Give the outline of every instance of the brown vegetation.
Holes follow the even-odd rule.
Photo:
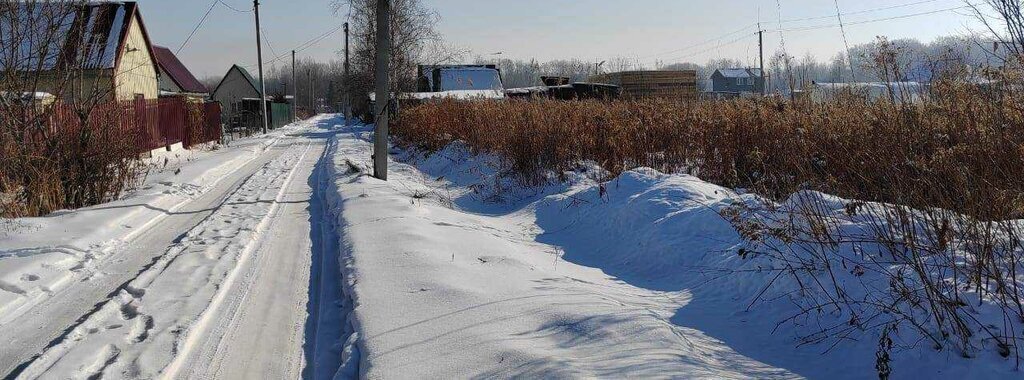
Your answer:
[[[1024,232],[1019,219],[1024,218],[1024,112],[1024,83],[1017,70],[990,71],[984,84],[950,78],[936,82],[922,102],[902,101],[900,88],[889,98],[872,101],[852,92],[824,102],[793,101],[769,98],[689,103],[659,100],[583,101],[438,101],[403,110],[394,133],[398,144],[430,153],[459,140],[481,153],[497,154],[507,160],[507,173],[530,185],[544,181],[544,173],[571,170],[584,160],[595,161],[614,175],[642,165],[670,173],[688,173],[729,188],[743,188],[763,197],[763,202],[741,204],[721,211],[749,245],[741,250],[743,257],[768,256],[777,266],[772,270],[801,284],[801,311],[786,322],[825,316],[846,321],[838,324],[819,323],[821,330],[803,338],[806,342],[843,341],[862,331],[880,332],[907,325],[936,348],[953,347],[968,357],[981,346],[993,347],[1005,357],[1015,352],[1024,332]],[[1001,326],[978,316],[975,307],[982,299],[999,306]],[[852,200],[838,207],[817,191]]]
[[[1024,215],[1024,178],[1015,174],[1024,171],[1024,98],[1007,92],[997,97],[981,86],[939,84],[932,99],[918,104],[896,104],[886,101],[870,102],[851,97],[821,104],[762,99],[685,103],[660,100],[586,101],[439,101],[404,110],[394,132],[398,143],[433,152],[458,139],[481,152],[498,154],[508,159],[511,169],[527,182],[536,181],[543,170],[570,170],[581,160],[595,161],[614,174],[642,165],[671,173],[686,172],[727,187],[752,189],[776,199],[802,189],[819,190],[848,198],[898,203],[915,207],[940,207],[987,219],[1002,219]],[[983,186],[987,191],[971,191]]]

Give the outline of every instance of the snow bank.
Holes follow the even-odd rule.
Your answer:
[[[799,338],[820,328],[812,318],[778,324],[798,311],[797,284],[789,278],[776,279],[769,258],[739,254],[745,243],[720,213],[725,208],[758,200],[686,175],[669,175],[645,168],[632,170],[607,183],[594,182],[599,170],[591,165],[563,176],[569,181],[526,190],[502,175],[503,163],[495,157],[473,155],[458,143],[427,157],[410,152],[396,151],[389,183],[369,178],[370,130],[361,127],[340,138],[336,155],[338,210],[347,265],[344,269],[355,305],[351,318],[359,333],[362,376],[404,379],[429,374],[436,377],[646,377],[781,378],[796,377],[856,379],[876,376],[875,357],[879,337],[875,331],[863,332],[835,347],[829,343],[801,345]],[[1015,376],[1014,363],[990,351],[968,360],[951,350],[935,351],[912,331],[898,331],[892,339],[913,347],[894,353],[892,364],[894,377],[959,378],[1002,378]],[[837,213],[848,203],[831,196]],[[841,281],[859,281],[863,278],[847,274]],[[776,285],[762,294],[765,285],[774,280]]]
[[[664,291],[627,284],[599,270],[565,261],[563,248],[538,242],[532,212],[494,214],[495,209],[453,209],[444,187],[460,187],[458,182],[436,181],[410,165],[392,162],[389,183],[367,177],[370,147],[368,128],[357,128],[339,137],[335,162],[338,189],[337,208],[344,256],[343,269],[354,308],[350,320],[358,334],[353,346],[358,350],[360,375],[372,378],[412,378],[424,376],[447,378],[528,376],[533,377],[657,377],[669,375],[722,378],[751,377],[766,378],[793,377],[791,372],[769,366],[745,356],[700,331],[676,325],[671,320],[676,310],[692,301],[689,291]],[[448,178],[471,178],[490,169],[471,172],[450,169]],[[479,196],[473,190],[461,189],[458,198]],[[463,205],[484,205],[483,199],[458,201]]]

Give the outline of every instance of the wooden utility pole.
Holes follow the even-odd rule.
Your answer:
[[[265,135],[268,131],[268,118],[266,100],[266,91],[264,77],[261,42],[261,36],[259,12],[259,0],[253,0],[254,6],[256,33],[257,51],[260,88],[260,99],[262,114],[262,131]]]
[[[762,86],[761,92],[764,96],[767,92],[767,76],[764,67],[764,59],[763,38],[764,30],[760,28],[760,24],[758,24],[759,48],[759,66],[761,78]]]
[[[388,139],[388,130],[390,97],[389,90],[389,68],[391,43],[390,38],[390,0],[377,0],[376,17],[377,28],[376,37],[376,109],[373,163],[374,163],[374,177],[387,181]]]
[[[295,72],[296,72],[296,51],[292,49],[292,74],[291,72],[293,88],[292,108],[292,112],[293,120],[297,120],[297,84]]]
[[[344,81],[344,85],[343,92],[344,90],[343,102],[345,121],[346,126],[351,125],[350,121],[352,116],[351,107],[350,84],[349,38],[349,22],[344,23],[345,42]]]
[[[308,94],[309,92],[309,99],[311,110],[312,116],[317,114],[315,101],[314,94],[314,89],[313,82],[311,74],[312,74],[312,68],[307,68],[307,80],[309,87]]]

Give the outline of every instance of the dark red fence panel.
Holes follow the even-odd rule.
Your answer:
[[[189,118],[187,125],[188,130],[186,134],[187,138],[184,145],[187,148],[194,145],[217,141],[221,138],[221,108],[219,103],[209,102],[210,103],[196,104],[196,109],[190,113],[193,117]]]
[[[89,143],[90,150],[103,149],[104,144],[129,144],[118,147],[133,150],[140,154],[181,142],[186,147],[219,140],[221,136],[220,104],[216,103],[193,102],[176,99],[145,100],[141,99],[126,101],[102,103],[90,108],[85,108],[81,105],[58,102],[51,105],[26,110],[26,114],[40,115],[36,128],[26,125],[18,139],[28,146],[38,146],[38,151],[44,152],[46,143],[62,136],[75,141],[85,139],[100,143]],[[83,127],[83,112],[88,123]]]
[[[128,103],[128,107],[132,109],[131,114],[135,117],[127,119],[134,119],[134,129],[138,131],[140,138],[139,153],[160,148],[166,146],[164,135],[160,127],[160,105],[158,100],[150,100],[138,99]]]
[[[159,99],[159,126],[164,145],[167,146],[183,142],[186,128],[187,112],[186,102],[181,99],[175,98],[168,99]]]

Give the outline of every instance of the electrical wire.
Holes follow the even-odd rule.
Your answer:
[[[941,9],[902,15],[895,16],[844,23],[845,26],[860,25],[879,22],[896,20],[942,13],[954,11],[970,8],[979,4],[970,4],[962,6]],[[817,25],[801,27],[783,28],[776,31],[808,31],[813,30],[835,28],[841,26],[838,24],[820,24],[822,25]]]
[[[644,59],[654,57],[658,57],[670,54],[682,52],[695,48],[707,45],[708,44],[719,41],[731,36],[738,34],[756,26],[756,24],[750,24],[741,29],[706,40],[680,48],[668,51],[637,57],[639,59]]]
[[[254,11],[254,7],[246,10],[237,8],[221,0],[217,0],[217,2],[228,8],[233,11],[240,13],[250,13]]]
[[[850,47],[843,23],[842,16],[839,5],[838,0],[834,0],[836,11],[836,15],[839,25],[844,44],[847,54],[847,58],[851,74],[851,78],[855,83],[856,79],[856,75],[853,63]]]
[[[723,47],[728,46],[735,44],[752,37],[757,35],[745,35],[740,37],[721,44],[716,45],[709,48],[694,52],[689,54],[667,59],[670,61],[675,61],[684,60],[689,58],[695,56],[715,50]]]
[[[772,30],[765,30],[765,32],[780,32],[780,39],[783,39],[782,32],[814,30],[832,28],[840,26],[839,24],[830,24],[806,26],[785,27],[783,24],[825,19],[871,13],[937,2],[942,0],[922,0],[912,2],[850,12],[802,18],[781,19],[781,5],[777,0],[777,6],[779,10],[779,28]],[[672,50],[638,57],[642,59],[662,56],[686,51],[716,42],[758,26],[755,24],[750,24],[742,28],[713,38]],[[905,15],[852,22],[846,22],[844,26],[855,25],[899,19],[946,12],[953,10],[968,8],[975,4]],[[737,42],[734,40],[715,48]],[[784,50],[784,40],[782,40],[782,47]],[[688,57],[695,54],[687,54]],[[707,52],[707,49],[700,52]]]
[[[264,29],[261,29],[261,33],[263,37],[263,41],[265,41],[271,52],[274,57],[278,56],[278,55],[273,47],[273,46]]]
[[[338,25],[318,36],[305,42],[292,50],[299,52],[312,47],[324,39],[330,36],[343,28],[343,25]],[[278,62],[290,55],[290,51],[276,56],[267,61],[264,61],[264,65]],[[247,65],[239,65],[248,69],[257,65],[255,64],[249,64]]]
[[[888,6],[856,11],[846,13],[842,13],[838,16],[849,16],[870,13],[901,8],[909,7],[919,5],[936,2],[945,0],[922,0],[924,1],[919,1]],[[821,16],[816,16],[803,18],[787,19],[780,20],[783,23],[790,23],[806,21],[810,21],[835,18],[837,15],[823,15]]]
[[[193,29],[189,35],[179,47],[174,54],[178,54],[187,44],[195,34],[202,25],[217,4],[221,0],[215,0],[210,6],[206,12]]]

